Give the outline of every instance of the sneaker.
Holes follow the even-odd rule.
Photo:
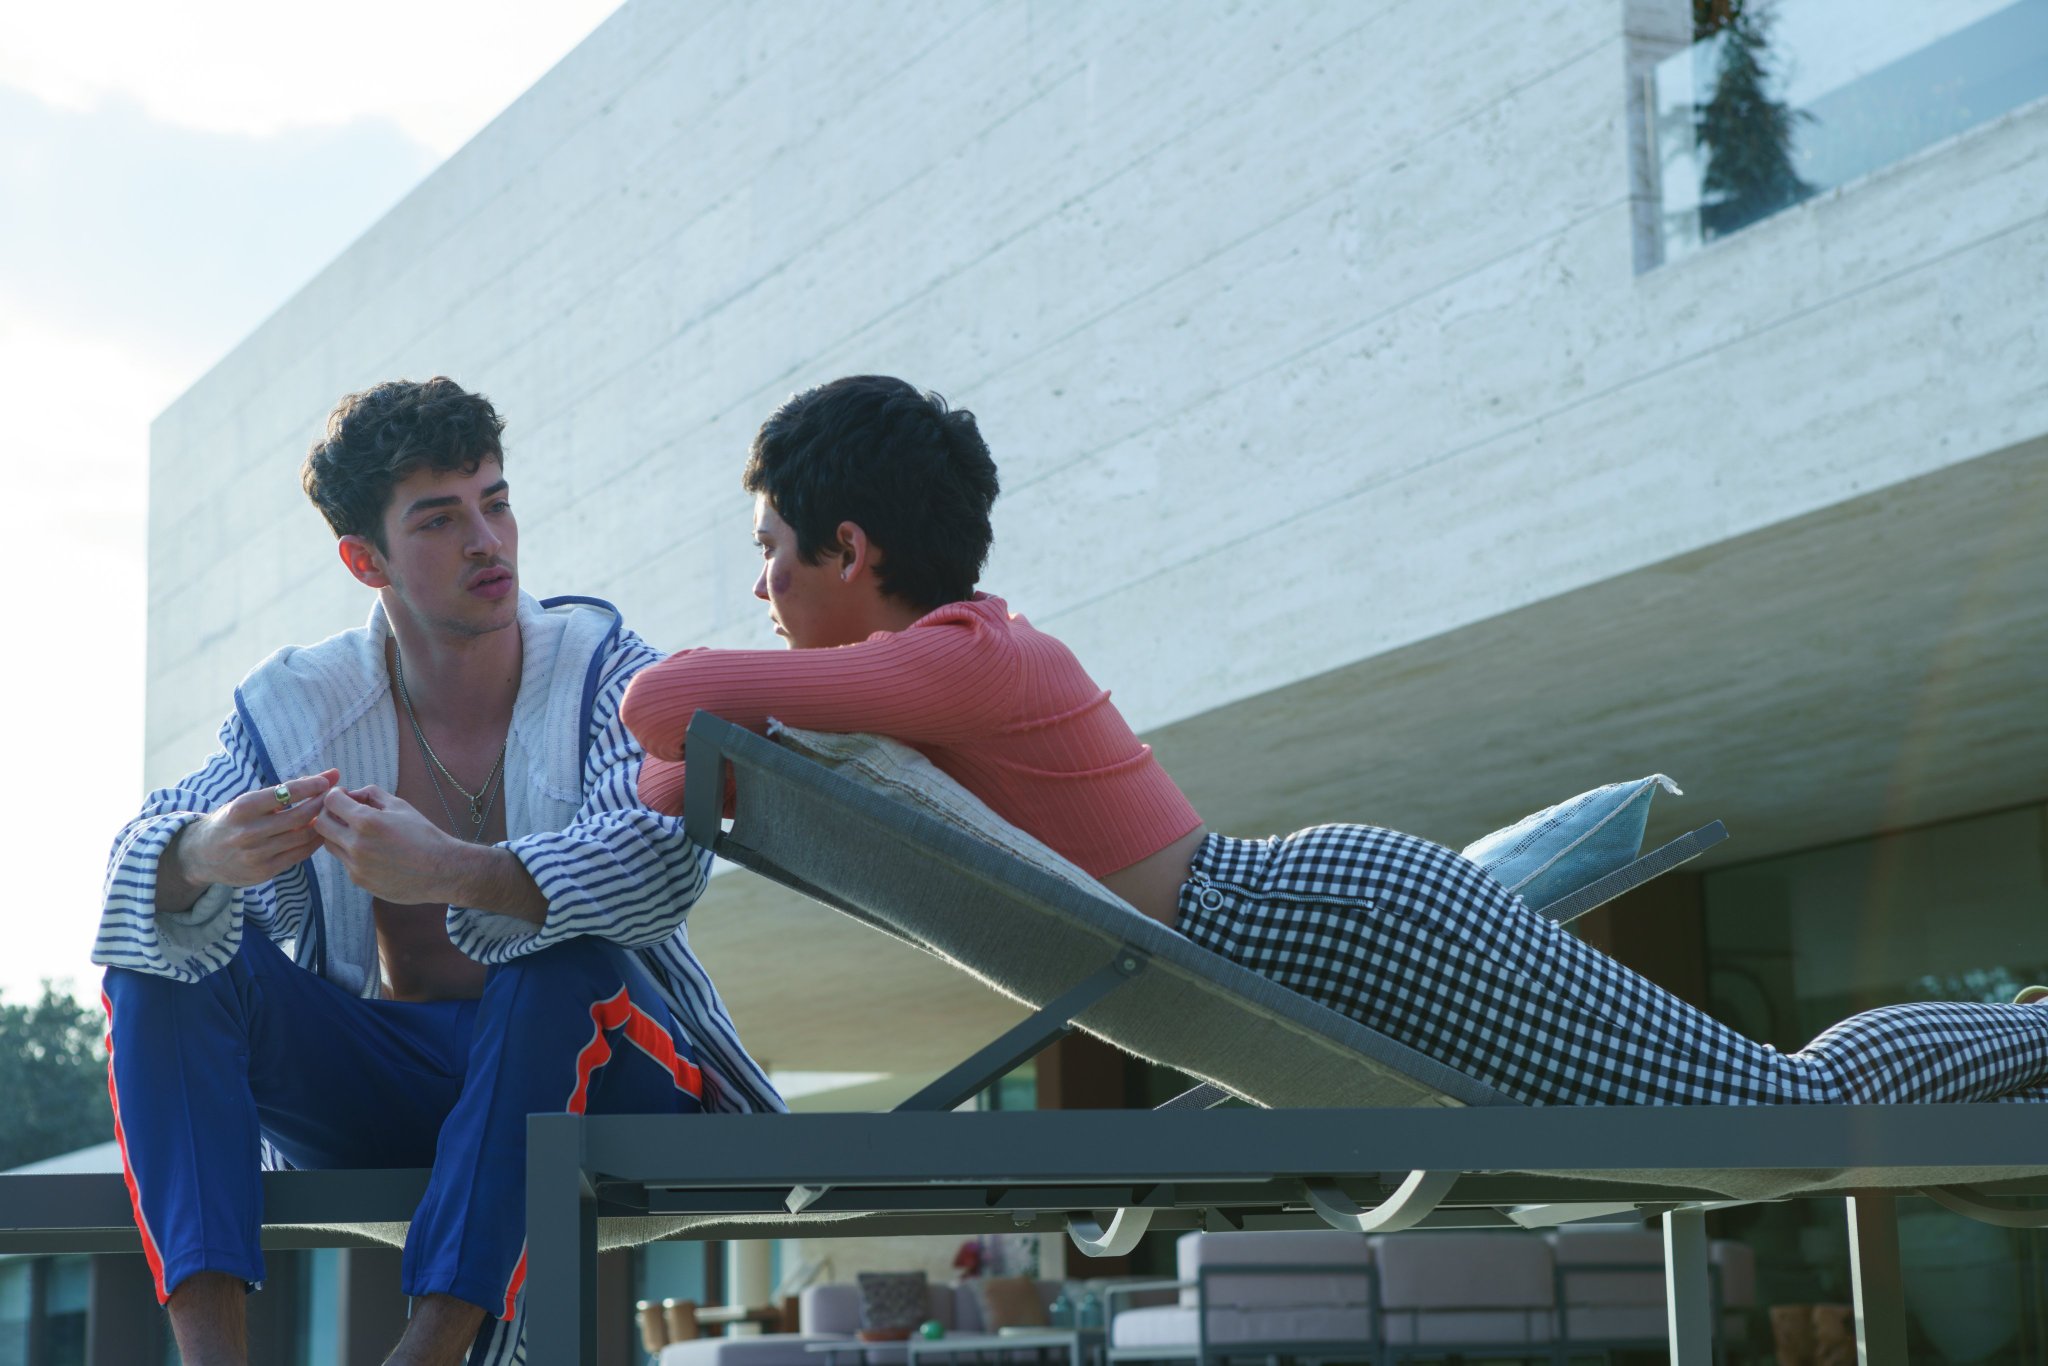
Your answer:
[[[2032,1005],[2048,1000],[2048,986],[2032,985],[2023,988],[2017,993],[2014,999],[2014,1004],[2023,1005]]]

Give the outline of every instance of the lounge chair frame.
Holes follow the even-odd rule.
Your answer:
[[[1352,1058],[1413,1098],[1369,1107],[1216,1108],[1225,1091],[1203,1086],[1158,1111],[944,1113],[1073,1026],[1095,1029],[1117,1000],[1189,969],[1191,947],[1154,925],[1044,995],[1038,1011],[925,1090],[908,1110],[878,1114],[529,1117],[527,1360],[554,1366],[595,1362],[595,1270],[600,1220],[628,1220],[631,1236],[699,1238],[1065,1232],[1086,1246],[1123,1245],[1143,1229],[1338,1227],[1518,1227],[1628,1208],[1663,1218],[1672,1361],[1697,1366],[1715,1359],[1705,1210],[1729,1202],[1730,1175],[1773,1173],[1771,1197],[1848,1200],[1860,1360],[1873,1366],[1905,1366],[1905,1331],[1894,1202],[1901,1194],[1928,1193],[1954,1209],[2010,1227],[2040,1227],[2048,1217],[2011,1200],[2048,1194],[2048,1113],[2029,1105],[1527,1108],[1269,984],[1261,1009],[1302,1011],[1290,1026],[1334,1059]],[[699,715],[689,729],[688,826],[700,843],[819,900],[920,944],[841,888],[813,884],[749,841],[746,801],[820,803],[859,832],[973,865],[989,884],[1042,902],[1078,896],[1045,874],[718,718]],[[385,1245],[361,1225],[408,1220],[427,1182],[424,1170],[280,1172],[265,1176],[267,1248]],[[119,1175],[0,1175],[0,1252],[138,1251],[126,1191]],[[719,820],[727,772],[741,772],[742,818],[728,835]],[[1648,857],[1663,870],[1715,838],[1712,826]],[[1584,910],[1600,883],[1552,910]]]
[[[530,1341],[542,1361],[589,1361],[593,1230],[606,1204],[652,1214],[740,1220],[756,1236],[1064,1230],[1086,1250],[1120,1251],[1146,1229],[1332,1226],[1380,1231],[1409,1227],[1514,1227],[1630,1208],[1663,1218],[1671,1356],[1681,1366],[1714,1361],[1716,1325],[1704,1214],[1726,1203],[1730,1174],[1776,1173],[1775,1198],[1843,1198],[1849,1204],[1860,1360],[1880,1366],[1904,1366],[1905,1336],[1894,1202],[1901,1193],[1935,1192],[1953,1208],[2030,1226],[2044,1219],[2005,1197],[2048,1194],[2044,1116],[2028,1106],[1523,1108],[1409,1054],[1415,1072],[1452,1102],[1361,1108],[1215,1109],[1224,1089],[1203,1085],[1154,1112],[942,1113],[1077,1024],[1090,1028],[1113,993],[1158,969],[1156,941],[1115,943],[1101,962],[896,1113],[697,1118],[535,1116],[529,1121]],[[827,885],[792,864],[802,851],[763,847],[746,802],[820,804],[836,819],[812,823],[810,839],[895,841],[1051,899],[1067,895],[1047,876],[1015,859],[967,848],[969,838],[721,719],[700,713],[689,726],[686,819],[693,838],[724,857],[930,950],[875,903],[875,886]],[[1564,920],[1683,862],[1725,836],[1716,822],[1543,909]],[[1405,1051],[1385,1040],[1370,1045],[1373,1063],[1401,1065]],[[742,798],[730,833],[720,818],[734,772]]]

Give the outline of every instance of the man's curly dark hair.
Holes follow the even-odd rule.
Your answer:
[[[883,591],[925,610],[971,598],[992,542],[991,507],[999,492],[998,472],[971,411],[951,408],[941,396],[892,377],[852,375],[790,397],[758,430],[743,475],[744,488],[765,498],[797,535],[799,556],[814,565],[844,520],[857,523],[883,553],[877,573]]]
[[[500,435],[505,425],[486,396],[468,391],[444,376],[421,382],[396,379],[343,397],[328,417],[325,436],[311,445],[302,467],[302,485],[338,537],[358,535],[388,552],[382,520],[395,486],[420,469],[471,474],[486,460],[504,461]]]

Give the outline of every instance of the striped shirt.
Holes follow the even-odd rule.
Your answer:
[[[487,965],[507,962],[581,935],[595,935],[635,950],[700,1055],[706,1076],[705,1107],[717,1111],[781,1111],[784,1103],[744,1048],[722,1000],[688,944],[685,918],[707,883],[710,855],[690,842],[679,819],[646,809],[636,798],[642,751],[618,717],[627,683],[661,655],[620,625],[615,609],[590,599],[558,599],[544,605],[522,595],[523,672],[507,749],[504,796],[509,848],[529,871],[549,904],[543,925],[476,908],[449,907],[446,930],[457,949]],[[246,677],[219,735],[219,748],[201,769],[151,794],[112,845],[93,961],[193,982],[229,962],[247,926],[288,947],[297,961],[360,996],[376,996],[380,982],[371,900],[324,850],[267,882],[247,888],[210,887],[188,912],[158,915],[153,907],[158,862],[177,833],[235,797],[288,778],[337,766],[350,784],[396,785],[398,730],[382,656],[388,628],[379,606],[365,628],[274,655]]]

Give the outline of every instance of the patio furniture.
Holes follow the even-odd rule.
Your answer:
[[[1055,1344],[1002,1338],[986,1332],[979,1301],[970,1283],[928,1285],[928,1317],[944,1325],[948,1336],[926,1344],[923,1340],[864,1343],[857,1338],[861,1315],[857,1285],[831,1282],[808,1286],[799,1296],[801,1333],[770,1333],[744,1338],[716,1337],[669,1343],[659,1354],[658,1366],[906,1366],[919,1357],[940,1357],[945,1343],[955,1343],[954,1355],[1018,1366],[1036,1362],[1053,1345],[1059,1356],[1071,1355],[1072,1329]],[[1041,1302],[1049,1305],[1060,1291],[1060,1281],[1039,1281],[1036,1286]],[[989,1355],[999,1343],[1004,1354],[999,1358]]]
[[[1007,1330],[1000,1332],[952,1332],[933,1340],[915,1336],[907,1342],[908,1366],[948,1364],[959,1366],[1089,1366],[1100,1359],[1104,1333],[1101,1329],[1070,1326]]]
[[[693,837],[734,861],[921,947],[1036,1008],[1034,1014],[890,1114],[666,1117],[535,1115],[529,1122],[530,1344],[549,1363],[589,1360],[589,1253],[602,1212],[664,1217],[683,1236],[1066,1229],[1087,1251],[1126,1250],[1145,1227],[1284,1227],[1316,1222],[1368,1233],[1417,1227],[1542,1225],[1629,1207],[1664,1215],[1671,1353],[1682,1366],[1712,1359],[1714,1326],[1703,1211],[1712,1203],[1821,1196],[1849,1199],[1864,1359],[1904,1361],[1893,1194],[1921,1190],[1976,1216],[2024,1224],[2041,1218],[1982,1189],[2048,1192],[2048,1117],[2028,1106],[1526,1108],[1335,1013],[1202,951],[1121,903],[703,713],[690,726],[686,816]],[[1077,1025],[1129,1051],[1207,1078],[1214,1089],[1157,1112],[944,1113]],[[1271,1109],[1201,1109],[1220,1090]],[[729,774],[737,778],[733,829],[719,823]]]
[[[1375,1240],[1387,1350],[1383,1359],[1390,1366],[1412,1360],[1443,1360],[1468,1356],[1548,1362],[1558,1343],[1552,1258],[1543,1240],[1521,1233],[1417,1233]]]
[[[1200,1366],[1236,1360],[1387,1363],[1454,1356],[1573,1361],[1636,1349],[1661,1351],[1667,1343],[1662,1240],[1653,1233],[1606,1227],[1567,1232],[1358,1235],[1331,1231],[1195,1232],[1182,1235],[1176,1244],[1177,1280],[1120,1284],[1112,1296],[1161,1287],[1179,1292],[1176,1304],[1112,1313],[1109,1362],[1190,1362]],[[1753,1267],[1747,1247],[1717,1239],[1712,1246],[1715,1302],[1727,1305],[1726,1338],[1740,1341],[1744,1310],[1754,1303]]]
[[[1667,1312],[1663,1240],[1654,1233],[1601,1228],[1553,1232],[1546,1237],[1555,1262],[1561,1339],[1571,1345],[1615,1351],[1660,1349],[1666,1344]],[[1720,1342],[1736,1347],[1748,1341],[1748,1311],[1755,1307],[1754,1255],[1744,1243],[1715,1239],[1708,1250],[1713,1302],[1720,1310]]]
[[[1847,1197],[1861,1349],[1866,1362],[1905,1362],[1894,1195],[1916,1191],[1990,1223],[2032,1228],[2045,1216],[2003,1198],[2048,1192],[2048,1114],[2033,1106],[1526,1108],[1335,1013],[1207,953],[1101,892],[1091,892],[713,717],[700,715],[690,727],[689,829],[717,852],[938,955],[1035,1008],[1032,1015],[891,1114],[539,1116],[529,1118],[527,1360],[552,1366],[594,1361],[596,1249],[656,1239],[1066,1231],[1090,1251],[1128,1248],[1144,1229],[1535,1227],[1622,1208],[1663,1213],[1672,1354],[1679,1366],[1711,1360],[1713,1323],[1703,1209],[1720,1201]],[[946,1113],[1075,1026],[1214,1084],[1160,1111]],[[354,1246],[394,1242],[426,1184],[424,1171],[277,1172],[265,1178],[267,1247]],[[0,1251],[135,1251],[139,1245],[120,1176],[0,1176]],[[730,834],[719,827],[726,773],[738,772],[737,817]],[[1228,1093],[1271,1109],[1203,1108]]]
[[[1378,1360],[1380,1335],[1376,1276],[1371,1245],[1363,1235],[1323,1229],[1183,1235],[1176,1243],[1177,1280],[1166,1282],[1130,1282],[1110,1287],[1108,1362],[1193,1361],[1200,1365],[1240,1359]],[[1176,1304],[1118,1309],[1117,1302],[1156,1288],[1178,1291]]]

